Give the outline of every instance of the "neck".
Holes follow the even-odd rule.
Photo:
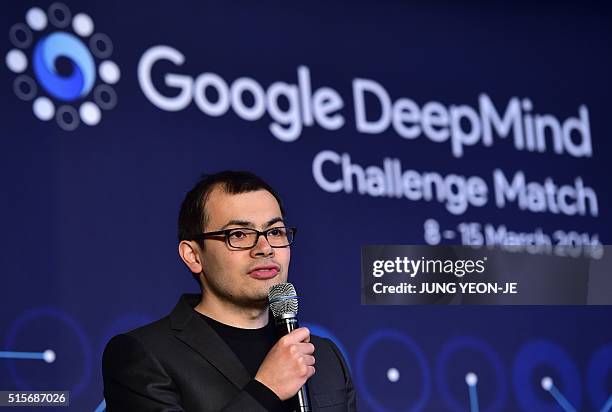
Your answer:
[[[228,301],[220,299],[211,293],[203,292],[200,302],[194,309],[198,312],[215,320],[221,323],[231,326],[244,329],[256,329],[261,328],[267,325],[269,316],[268,308],[267,304],[255,306],[240,306]]]

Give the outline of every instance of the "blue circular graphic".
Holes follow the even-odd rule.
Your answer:
[[[560,407],[550,394],[544,392],[539,383],[542,377],[533,375],[535,369],[539,366],[544,366],[555,371],[551,376],[555,385],[562,394],[574,407],[579,408],[581,404],[580,379],[579,373],[574,363],[566,352],[558,345],[549,341],[537,340],[525,344],[516,356],[513,369],[513,381],[515,394],[518,403],[522,410],[527,411],[552,412],[558,412]],[[539,396],[535,391],[539,391],[545,396]],[[543,398],[550,398],[545,402]],[[538,383],[534,384],[536,378]]]
[[[91,377],[92,369],[92,361],[91,344],[80,324],[72,317],[59,309],[51,307],[43,307],[29,310],[15,319],[8,331],[5,341],[5,350],[21,350],[30,351],[34,349],[52,349],[57,355],[54,365],[61,370],[69,370],[75,368],[76,364],[70,363],[70,357],[75,355],[74,347],[69,349],[48,347],[48,342],[43,332],[41,338],[35,337],[24,348],[18,340],[24,334],[30,339],[28,335],[36,335],[41,332],[32,325],[43,320],[48,327],[54,326],[52,322],[56,322],[55,337],[73,334],[81,352],[82,358],[78,359],[81,363],[82,370],[72,387],[61,388],[64,390],[70,390],[72,397],[76,397],[85,389]],[[17,366],[21,361],[8,359],[7,364],[10,374],[18,390],[40,390],[31,386],[17,371]],[[54,383],[58,383],[56,376]],[[42,368],[46,365],[41,363]]]
[[[491,346],[480,339],[466,336],[453,339],[446,344],[442,350],[438,359],[436,367],[437,382],[442,395],[442,399],[450,410],[457,411],[466,411],[467,400],[461,402],[457,401],[451,393],[447,380],[449,376],[447,366],[452,355],[458,351],[465,349],[475,350],[484,355],[487,360],[493,367],[497,381],[494,401],[486,408],[480,405],[481,411],[499,411],[503,410],[507,397],[506,377],[503,368],[502,363],[498,355]],[[464,382],[458,382],[458,384],[464,384]],[[465,372],[475,372],[472,370]],[[466,394],[468,390],[466,386]]]
[[[33,66],[35,74],[40,84],[53,96],[64,101],[72,101],[87,95],[93,86],[96,78],[96,71],[93,57],[85,45],[76,36],[63,32],[55,32],[39,40],[34,49]],[[62,76],[57,72],[56,63],[59,57],[64,57],[70,62],[72,73],[68,76]]]
[[[382,405],[370,392],[366,384],[365,359],[377,342],[386,340],[399,342],[403,346],[416,358],[415,368],[419,370],[421,374],[420,382],[422,386],[419,398],[412,404],[403,409],[406,411],[419,411],[423,409],[431,393],[431,376],[424,354],[415,342],[405,334],[394,330],[384,329],[371,334],[360,347],[357,354],[356,363],[356,378],[362,397],[369,403],[371,407],[378,411],[389,411],[389,409]]]
[[[599,410],[612,395],[606,385],[607,382],[609,382],[608,377],[612,375],[612,345],[606,345],[595,352],[592,357],[587,370],[587,387],[589,399],[594,410]]]

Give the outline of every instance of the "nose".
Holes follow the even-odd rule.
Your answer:
[[[263,234],[258,237],[256,245],[251,249],[251,255],[254,257],[269,257],[274,255],[274,248],[271,247],[268,241]]]

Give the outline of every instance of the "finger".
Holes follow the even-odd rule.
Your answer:
[[[314,345],[311,343],[297,343],[296,346],[297,351],[302,354],[310,355],[314,353],[315,349]]]
[[[310,333],[309,329],[305,327],[301,327],[301,328],[296,329],[287,335],[285,335],[291,338],[289,339],[293,342],[309,342],[310,340]]]
[[[310,355],[305,355],[303,359],[304,359],[304,364],[308,366],[312,366],[315,364],[316,360],[314,356]]]

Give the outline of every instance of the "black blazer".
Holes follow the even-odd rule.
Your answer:
[[[103,361],[104,394],[107,412],[156,412],[185,411],[194,412],[217,411],[265,411],[264,407],[242,389],[252,378],[233,352],[208,324],[199,319],[193,309],[199,300],[199,295],[183,295],[169,316],[150,324],[112,338],[104,350]],[[336,412],[356,410],[355,393],[347,366],[336,345],[328,339],[311,335],[311,342],[315,345],[316,373],[308,381],[311,403],[314,411]]]

